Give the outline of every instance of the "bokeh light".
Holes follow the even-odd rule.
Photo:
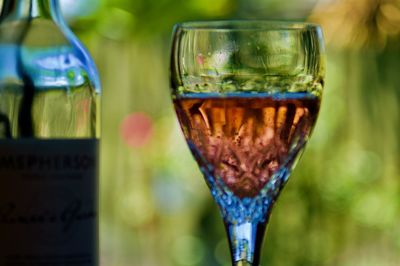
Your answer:
[[[150,139],[152,135],[153,127],[151,118],[147,115],[143,113],[133,113],[124,118],[121,124],[120,133],[121,131],[121,136],[127,145],[133,148],[142,146],[146,144]]]
[[[69,0],[59,0],[60,2],[60,6],[64,15],[66,19],[75,19],[80,17],[84,17],[93,15],[97,12],[100,7],[101,3],[101,1],[97,0],[87,0],[83,1]]]

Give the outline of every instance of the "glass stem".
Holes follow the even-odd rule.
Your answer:
[[[228,236],[233,266],[259,266],[261,249],[265,231],[267,222],[262,223],[249,221],[239,224],[234,224],[226,222],[225,221],[225,225]]]

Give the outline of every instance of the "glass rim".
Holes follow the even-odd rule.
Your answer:
[[[204,20],[202,21],[190,21],[182,22],[175,24],[175,28],[184,30],[219,31],[280,31],[303,30],[311,30],[320,29],[320,25],[311,22],[291,21],[267,20]]]

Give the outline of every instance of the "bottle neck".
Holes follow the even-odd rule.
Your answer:
[[[0,18],[0,22],[7,20],[29,20],[35,18],[40,18],[58,20],[61,18],[58,0],[4,0],[3,7],[1,11]]]

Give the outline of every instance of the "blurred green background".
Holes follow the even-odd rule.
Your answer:
[[[312,138],[304,155],[274,208],[264,245],[262,265],[277,266],[390,266],[400,265],[400,109],[400,0],[144,0],[62,0],[63,8],[71,26],[91,52],[99,69],[103,86],[101,177],[101,265],[112,266],[199,266],[230,265],[228,247],[222,222],[217,209],[183,139],[174,115],[169,95],[168,69],[170,38],[173,24],[179,21],[236,18],[249,18],[312,21],[323,25],[327,48],[327,76],[321,113]]]

